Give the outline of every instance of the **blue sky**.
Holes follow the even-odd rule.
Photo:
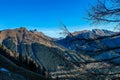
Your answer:
[[[96,0],[0,0],[0,30],[6,29],[10,29],[17,28],[23,26],[27,28],[28,29],[37,29],[40,31],[41,31],[47,35],[48,35],[52,37],[57,37],[61,35],[57,34],[60,32],[60,24],[61,22],[65,24],[68,28],[71,31],[75,31],[82,30],[86,29],[97,28],[97,27],[90,26],[89,21],[88,21],[83,18],[86,17],[86,10],[88,10],[90,6],[88,5],[92,4],[96,4],[95,3]]]

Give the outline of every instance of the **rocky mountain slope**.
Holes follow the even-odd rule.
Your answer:
[[[56,70],[59,65],[70,65],[66,63],[68,62],[66,61],[65,61],[64,57],[63,57],[65,53],[63,48],[58,45],[56,45],[58,44],[54,42],[53,43],[52,38],[45,36],[43,33],[39,32],[35,31],[37,30],[32,31],[28,31],[28,30],[22,27],[23,28],[19,28],[10,30],[4,30],[0,32],[0,43],[7,47],[9,49],[13,52],[16,53],[16,57],[21,56],[27,56],[27,57],[32,59],[33,60],[41,66],[45,68],[47,70]]]
[[[23,66],[18,65],[22,63],[21,62],[20,63],[18,58],[17,60],[12,54],[11,56],[12,52],[3,46],[0,45],[0,79],[3,80],[12,80],[10,79],[15,80],[19,80],[20,79],[24,80],[28,79],[26,80],[35,80],[33,79],[37,80],[41,80],[39,79],[46,80],[46,79],[51,80],[46,77],[46,76],[39,72],[39,73],[33,71],[28,69],[29,68],[25,68],[26,65],[27,67],[27,63],[22,65]],[[31,64],[29,65],[31,68],[35,69],[32,67],[34,65],[30,63]],[[18,78],[19,78],[19,79],[15,79]],[[18,61],[19,63],[17,63]],[[31,66],[30,66],[31,65],[33,65]]]
[[[91,31],[89,30],[80,31],[69,34],[66,37],[66,38],[56,41],[56,42],[60,44],[66,48],[70,50],[76,51],[74,52],[79,55],[85,61],[81,62],[81,60],[74,64],[81,64],[79,65],[84,67],[80,68],[82,67],[79,67],[79,70],[82,69],[81,73],[85,68],[86,73],[89,73],[84,77],[87,78],[90,74],[91,78],[90,80],[105,80],[109,79],[112,80],[112,78],[116,80],[117,79],[119,79],[120,75],[119,77],[120,60],[120,32],[116,32],[105,30],[103,30],[95,29]],[[89,55],[88,60],[85,59],[87,54],[88,57]],[[80,74],[81,78],[83,77]],[[93,76],[96,75],[96,77]],[[81,79],[84,80],[84,79],[85,78]],[[82,57],[81,55],[82,53]]]
[[[84,53],[86,55],[88,55],[93,58],[97,60],[110,59],[115,57],[120,56],[120,34],[119,32],[115,32],[106,30],[103,30],[95,29],[91,31],[89,30],[80,31],[72,33],[72,36],[68,35],[67,37],[66,35],[66,38],[56,41],[63,46],[71,50],[73,50],[79,52],[79,54]],[[118,59],[111,60],[116,62],[118,62],[120,58],[116,58]]]

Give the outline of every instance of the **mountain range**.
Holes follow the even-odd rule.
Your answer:
[[[109,31],[107,30],[93,29],[92,31],[88,30],[80,31],[72,33],[72,36],[69,35],[65,38],[57,41],[57,43],[61,44],[62,45],[66,48],[70,49],[71,50],[79,51],[81,53],[83,52],[88,55],[91,56],[96,59],[99,60],[111,58],[119,55],[120,51],[120,33],[118,32]],[[96,56],[93,56],[94,55]]]
[[[47,36],[43,34],[43,33],[36,30],[30,30],[30,31],[23,27],[20,28],[4,30],[0,31],[0,44],[3,45],[9,54],[10,58],[7,57],[9,59],[13,62],[19,66],[20,61],[25,62],[23,61],[31,62],[37,66],[42,70],[45,69],[46,72],[49,72],[50,76],[54,78],[55,76],[58,77],[54,74],[60,75],[64,74],[65,75],[66,73],[58,72],[61,71],[74,71],[67,74],[72,74],[71,78],[74,74],[78,75],[80,78],[80,73],[79,72],[81,69],[82,64],[88,64],[84,67],[85,69],[85,71],[82,67],[82,71],[86,72],[87,71],[89,72],[94,68],[98,70],[98,68],[107,66],[116,65],[118,65],[120,62],[119,63],[120,57],[119,59],[120,53],[120,33],[107,30],[93,29],[92,31],[88,30],[81,31],[77,31],[70,34],[69,34],[64,38],[55,39]],[[114,67],[116,68],[112,69],[112,72],[116,72],[116,69],[120,68],[117,66]],[[21,67],[28,69],[28,67],[24,67],[24,65],[21,65]],[[6,55],[5,54],[1,54],[3,55],[6,57]],[[15,59],[15,60],[11,59],[11,57]],[[34,70],[32,70],[36,72],[38,71]],[[16,59],[19,61],[15,61]],[[94,78],[90,79],[92,80]],[[60,77],[62,76],[57,76]]]

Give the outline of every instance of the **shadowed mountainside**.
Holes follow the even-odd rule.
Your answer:
[[[5,47],[9,49],[14,53],[15,53],[14,56],[16,57],[20,56],[24,57],[26,56],[31,59],[35,62],[40,66],[45,68],[45,69],[49,71],[50,70],[57,70],[57,67],[60,65],[65,65],[65,66],[69,65],[66,60],[65,60],[63,56],[65,55],[65,49],[58,44],[53,41],[52,42],[52,38],[46,36],[42,33],[35,30],[33,31],[29,31],[25,28],[21,27],[23,28],[19,28],[10,30],[4,30],[0,32],[0,43],[4,45]]]
[[[23,76],[23,79],[34,80],[40,80],[40,79],[44,80],[48,79],[46,77],[39,73],[39,74],[32,71],[24,68],[25,67],[21,67],[15,64],[15,60],[17,60],[12,56],[11,55],[10,51],[5,48],[2,47],[4,46],[0,46],[0,67],[2,67],[10,71],[7,71],[14,76],[12,77],[18,76],[13,74],[18,74],[19,77],[20,75]],[[1,75],[2,73],[4,71],[1,71]],[[24,65],[26,65],[25,63]]]

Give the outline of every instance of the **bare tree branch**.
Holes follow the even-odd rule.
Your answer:
[[[120,3],[119,5],[120,1],[118,0],[113,1],[115,0],[98,0],[97,4],[93,6],[91,6],[91,10],[89,10],[88,14],[88,18],[86,19],[91,20],[93,20],[91,21],[95,24],[97,24],[104,23],[102,24],[107,23],[112,23],[110,22],[119,23],[120,21],[120,15],[119,17],[120,13]],[[107,5],[108,4],[110,5]],[[113,4],[115,5],[112,5]]]

